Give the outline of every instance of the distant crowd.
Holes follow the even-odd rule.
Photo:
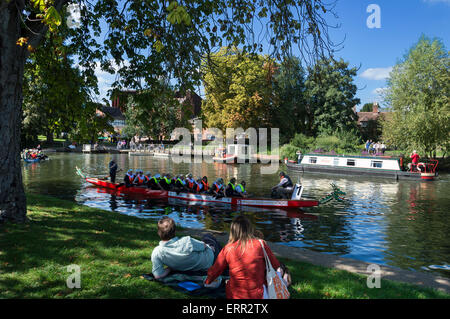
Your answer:
[[[375,142],[371,140],[367,140],[365,144],[365,149],[368,154],[373,154],[371,155],[380,154],[384,154],[386,149],[386,145],[382,142]]]

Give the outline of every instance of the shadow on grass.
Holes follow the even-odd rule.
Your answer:
[[[9,224],[0,227],[0,297],[8,298],[35,297],[39,298],[58,297],[95,298],[187,298],[184,294],[140,278],[143,273],[151,272],[151,251],[159,242],[155,223],[150,221],[85,207],[73,203],[40,196],[28,195],[29,222],[21,225]],[[67,271],[67,265],[76,264],[81,268],[82,289],[68,289],[66,283],[67,279],[72,273]]]

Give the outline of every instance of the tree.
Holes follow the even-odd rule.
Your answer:
[[[423,35],[419,40],[400,61],[396,64],[391,72],[384,98],[393,115],[382,122],[383,138],[392,146],[407,150],[415,149],[428,156],[435,156],[438,149],[442,149],[446,154],[450,149],[450,61],[448,52],[442,42],[437,39],[431,40]]]
[[[355,129],[357,117],[352,108],[361,101],[355,97],[357,88],[353,81],[353,77],[355,77],[357,72],[357,68],[349,68],[349,63],[342,60],[337,61],[333,59],[322,59],[312,67],[309,67],[307,79],[305,83],[306,89],[306,95],[309,113],[308,125],[309,133],[314,135],[315,134],[331,135],[337,131],[346,131]]]
[[[273,112],[271,119],[273,126],[280,128],[280,135],[282,144],[290,140],[297,133],[306,133],[307,113],[308,113],[305,95],[305,72],[299,59],[295,57],[287,57],[281,64],[276,73],[274,81],[274,94],[276,98],[275,103],[277,107],[273,108]]]
[[[372,112],[373,110],[373,103],[365,103],[361,109],[360,112]]]
[[[297,44],[304,59],[314,59],[331,53],[333,48],[328,36],[328,25],[324,16],[333,13],[333,4],[327,4],[322,0],[311,1],[307,0],[282,2],[276,1],[233,1],[215,0],[167,2],[163,1],[122,1],[98,0],[93,4],[88,1],[78,0],[82,4],[80,27],[73,32],[69,42],[76,50],[81,66],[86,74],[93,74],[98,62],[103,70],[118,71],[114,88],[133,87],[138,89],[155,87],[159,76],[168,76],[182,88],[189,88],[200,80],[199,66],[203,57],[208,57],[211,50],[224,45],[242,46],[243,50],[250,52],[262,51],[266,43],[256,42],[262,29],[254,30],[253,25],[257,23],[263,26],[263,38],[269,39],[271,54],[277,58],[288,53],[293,44]],[[61,16],[70,0],[1,0],[0,5],[0,64],[0,106],[2,110],[0,121],[0,145],[8,145],[8,152],[0,153],[0,221],[8,220],[22,222],[26,219],[26,200],[22,182],[20,162],[20,131],[22,116],[22,88],[25,62],[28,56],[39,44],[47,32],[58,33],[58,27],[63,22]],[[101,28],[104,22],[109,28],[105,34]]]
[[[271,125],[270,115],[273,87],[274,62],[266,56],[250,56],[235,48],[222,48],[219,52],[211,56],[212,64],[204,64],[204,75],[205,99],[202,108],[203,117],[207,126],[218,128],[224,131],[227,128],[237,128],[262,127]],[[216,74],[222,75],[218,78]]]
[[[75,67],[71,58],[70,49],[62,44],[61,36],[56,37],[52,34],[48,34],[44,39],[42,45],[34,51],[33,55],[26,61],[23,89],[23,105],[24,117],[22,129],[32,134],[45,132],[48,142],[53,142],[53,133],[69,132],[89,122],[90,137],[99,133],[92,131],[98,125],[93,125],[96,118],[96,108],[89,105],[91,93],[97,89],[97,80],[94,76],[86,77]],[[105,129],[104,125],[98,129]]]

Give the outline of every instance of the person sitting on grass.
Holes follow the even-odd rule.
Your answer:
[[[214,264],[208,271],[207,279],[203,282],[206,288],[220,275],[229,267],[229,272],[230,278],[226,285],[226,295],[227,299],[263,299],[266,282],[266,267],[263,246],[274,269],[280,268],[280,264],[264,240],[260,240],[256,238],[253,226],[247,218],[241,215],[235,218],[231,224],[228,244],[221,250]]]
[[[210,234],[203,236],[202,241],[186,236],[180,238],[176,237],[176,226],[174,220],[168,216],[164,216],[158,222],[158,234],[161,240],[158,246],[155,247],[151,255],[152,269],[152,273],[156,280],[166,277],[172,271],[179,271],[183,272],[190,271],[201,271],[206,272],[213,264],[221,249],[220,245],[214,237]]]

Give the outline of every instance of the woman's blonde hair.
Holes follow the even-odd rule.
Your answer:
[[[232,222],[230,228],[230,232],[229,239],[228,243],[230,244],[238,242],[241,247],[242,251],[244,251],[247,243],[251,239],[255,238],[254,233],[254,228],[250,221],[244,216],[237,216]]]

